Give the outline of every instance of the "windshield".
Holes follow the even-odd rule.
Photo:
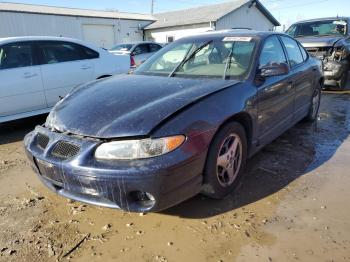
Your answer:
[[[288,34],[293,37],[310,36],[324,36],[329,35],[342,36],[346,34],[348,29],[348,25],[346,20],[327,20],[325,21],[319,21],[300,23],[292,25],[286,32]]]
[[[132,44],[120,44],[110,49],[110,51],[130,51],[133,46]]]
[[[171,77],[196,77],[219,78],[243,78],[248,72],[250,67],[253,54],[255,47],[255,41],[250,37],[225,37],[225,39],[213,41],[185,42],[176,42],[167,46],[149,59],[135,71],[135,74],[157,75]]]

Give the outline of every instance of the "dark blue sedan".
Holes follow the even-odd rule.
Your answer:
[[[272,32],[262,32],[233,30],[213,32],[184,38],[165,47],[153,56],[131,75],[123,75],[100,80],[75,88],[55,106],[43,126],[39,126],[25,137],[24,141],[27,154],[33,168],[45,185],[62,196],[87,203],[134,212],[148,212],[166,209],[199,193],[220,199],[232,192],[243,177],[246,160],[262,148],[301,120],[314,121],[317,117],[324,78],[321,61],[309,56],[300,43],[286,35]]]

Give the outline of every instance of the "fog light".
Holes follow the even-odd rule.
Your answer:
[[[130,193],[130,197],[133,202],[143,208],[152,208],[155,204],[156,201],[154,196],[151,194],[147,192],[139,191],[134,191]]]

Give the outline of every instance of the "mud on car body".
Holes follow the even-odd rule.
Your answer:
[[[134,212],[148,212],[166,209],[199,193],[215,198],[222,198],[234,191],[243,175],[245,160],[303,118],[313,122],[317,116],[320,100],[320,90],[323,84],[322,65],[320,61],[309,56],[299,43],[287,35],[267,32],[233,30],[213,32],[181,39],[165,47],[147,61],[132,75],[123,75],[97,81],[76,88],[57,104],[48,117],[46,123],[27,135],[24,141],[26,152],[34,170],[45,185],[60,195],[87,203]]]
[[[324,65],[325,84],[328,85],[337,86],[343,90],[346,86],[350,61],[350,33],[349,28],[350,22],[350,18],[346,17],[334,17],[332,18],[325,18],[302,21],[292,25],[287,31],[286,33],[300,41],[309,53],[323,61]]]

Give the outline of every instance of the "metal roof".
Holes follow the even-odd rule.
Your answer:
[[[79,44],[86,46],[95,50],[104,50],[101,48],[96,46],[96,45],[77,39],[65,37],[45,36],[22,36],[20,37],[12,37],[0,38],[0,44],[4,44],[18,42],[37,41],[64,41],[71,42]]]
[[[158,19],[156,22],[146,27],[145,29],[153,29],[171,27],[185,25],[197,24],[211,22],[215,22],[226,15],[238,9],[244,5],[256,3],[256,7],[276,26],[281,25],[266,8],[257,0],[236,0],[228,2],[219,4],[198,7],[176,11],[155,14],[154,16]]]
[[[224,37],[251,37],[255,39],[263,39],[271,35],[285,35],[284,33],[280,33],[271,31],[266,31],[244,30],[236,30],[231,29],[227,30],[222,30],[206,32],[184,37],[176,41],[185,42],[187,42],[199,40],[203,41],[210,40],[216,40],[216,39],[221,41]]]
[[[336,17],[329,17],[317,18],[305,20],[302,20],[295,23],[294,24],[302,23],[311,22],[320,21],[337,20],[350,20],[350,17],[347,17],[340,16]]]
[[[29,13],[39,14],[58,15],[67,16],[90,17],[98,18],[121,19],[132,20],[155,21],[156,19],[154,16],[145,14],[127,13],[110,11],[106,11],[83,9],[72,8],[60,7],[48,6],[38,5],[22,4],[7,2],[0,2],[0,11],[16,12]]]

